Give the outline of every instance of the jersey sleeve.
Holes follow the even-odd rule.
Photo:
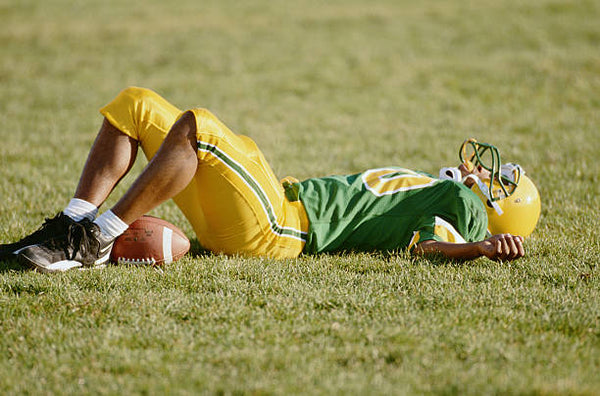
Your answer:
[[[424,222],[420,228],[414,231],[408,247],[409,251],[413,249],[420,242],[428,240],[432,240],[455,243],[466,243],[466,242],[462,235],[450,223],[438,216],[434,216],[434,217]]]

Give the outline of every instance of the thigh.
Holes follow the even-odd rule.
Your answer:
[[[306,224],[301,224],[296,208],[291,208],[285,197],[283,188],[265,159],[262,153],[250,138],[234,134],[213,115],[205,110],[196,108],[199,167],[195,178],[196,187],[202,189],[197,198],[203,215],[203,229],[197,231],[199,238],[211,250],[230,254],[235,253],[272,256],[297,256],[301,251],[306,238]]]

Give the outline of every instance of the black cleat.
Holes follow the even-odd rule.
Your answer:
[[[75,221],[61,212],[53,218],[47,218],[39,229],[31,234],[14,243],[0,245],[0,260],[5,260],[15,258],[19,251],[27,247],[43,243],[54,238],[62,238],[66,235],[70,225],[75,222]]]
[[[41,244],[27,247],[19,252],[18,257],[20,262],[44,273],[61,272],[80,267],[87,268],[102,267],[108,262],[115,238],[109,239],[103,236],[98,226],[87,218],[79,222],[75,222],[69,226],[67,234],[62,238],[51,239]]]

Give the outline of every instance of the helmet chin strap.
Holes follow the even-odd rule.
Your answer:
[[[484,183],[480,178],[473,174],[469,174],[462,179],[463,184],[467,180],[473,180],[482,193],[487,199],[488,203],[492,205],[493,208],[500,217],[504,213],[495,199],[494,201],[490,195],[490,190],[489,186]]]

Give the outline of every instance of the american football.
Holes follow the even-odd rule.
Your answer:
[[[111,254],[111,262],[118,264],[149,265],[162,265],[177,261],[189,251],[190,247],[190,241],[182,231],[174,225],[162,219],[155,217],[145,215],[132,223],[129,227],[122,235],[118,237],[114,243]]]

